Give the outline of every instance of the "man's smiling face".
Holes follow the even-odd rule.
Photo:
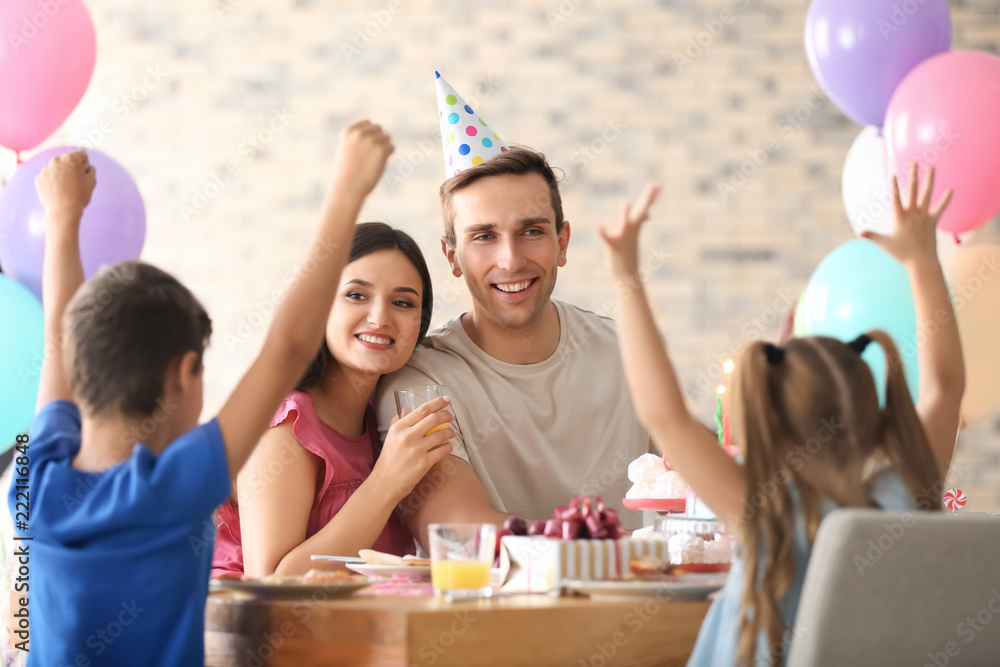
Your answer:
[[[556,231],[556,216],[546,180],[538,173],[520,175],[507,174],[478,179],[453,195],[455,244],[443,243],[455,276],[464,276],[475,303],[476,317],[484,317],[499,328],[520,329],[532,327],[540,322],[555,286],[558,268],[565,265],[570,232],[568,223],[564,223],[560,232]]]

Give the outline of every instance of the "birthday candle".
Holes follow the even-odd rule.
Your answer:
[[[722,445],[728,449],[731,446],[730,435],[729,412],[727,404],[720,408],[722,411]],[[731,373],[734,367],[734,362],[730,359],[725,361],[723,366],[724,375],[727,376]],[[723,394],[725,393],[725,386],[722,384]],[[721,402],[722,397],[721,394],[719,397]]]
[[[724,444],[724,434],[725,430],[723,404],[723,396],[725,389],[721,384],[717,389],[716,406],[716,412],[715,417],[717,429],[717,436],[720,444]]]

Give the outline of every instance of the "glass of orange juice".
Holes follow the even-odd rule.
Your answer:
[[[446,385],[429,385],[398,390],[394,391],[397,408],[397,415],[401,418],[418,407],[436,398],[450,395]],[[441,424],[430,430],[426,435],[448,428],[450,424]],[[449,404],[445,409],[454,416],[454,412]]]
[[[490,573],[494,558],[496,542],[496,526],[492,524],[449,523],[445,524],[430,524],[428,529],[433,585],[437,594],[469,594],[489,597],[492,592],[490,585]]]

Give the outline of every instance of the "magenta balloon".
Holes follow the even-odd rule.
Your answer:
[[[909,164],[916,159],[924,166],[936,166],[934,201],[949,189],[955,190],[953,200],[939,222],[937,229],[952,233],[966,232],[980,227],[1000,211],[1000,124],[996,121],[1000,106],[1000,58],[990,53],[974,51],[958,51],[937,56],[920,65],[900,85],[890,104],[884,133],[890,173],[898,175],[903,188]]]
[[[96,170],[97,186],[81,222],[80,247],[85,276],[92,277],[101,265],[139,259],[145,238],[145,208],[137,186],[123,167],[107,155],[92,149],[87,149],[89,160]],[[44,213],[35,188],[35,179],[52,157],[69,152],[73,148],[63,147],[45,151],[23,164],[0,194],[0,264],[6,274],[26,287],[41,300],[42,266],[45,240]]]
[[[805,37],[807,56],[814,75],[831,100],[850,118],[860,124],[882,127],[889,102],[898,85],[911,70],[925,59],[950,50],[952,25],[947,0],[813,0],[807,15]]]
[[[96,50],[95,31],[89,12],[81,0],[0,0],[0,122],[0,145],[19,151],[35,147],[55,132],[77,106],[88,86],[94,69]]]

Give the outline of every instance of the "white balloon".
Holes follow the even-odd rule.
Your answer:
[[[877,127],[867,126],[862,130],[853,143],[847,155],[842,176],[842,195],[846,211],[853,230],[859,234],[863,231],[873,231],[879,233],[886,233],[890,231],[892,218],[891,195],[886,165],[884,143]]]

